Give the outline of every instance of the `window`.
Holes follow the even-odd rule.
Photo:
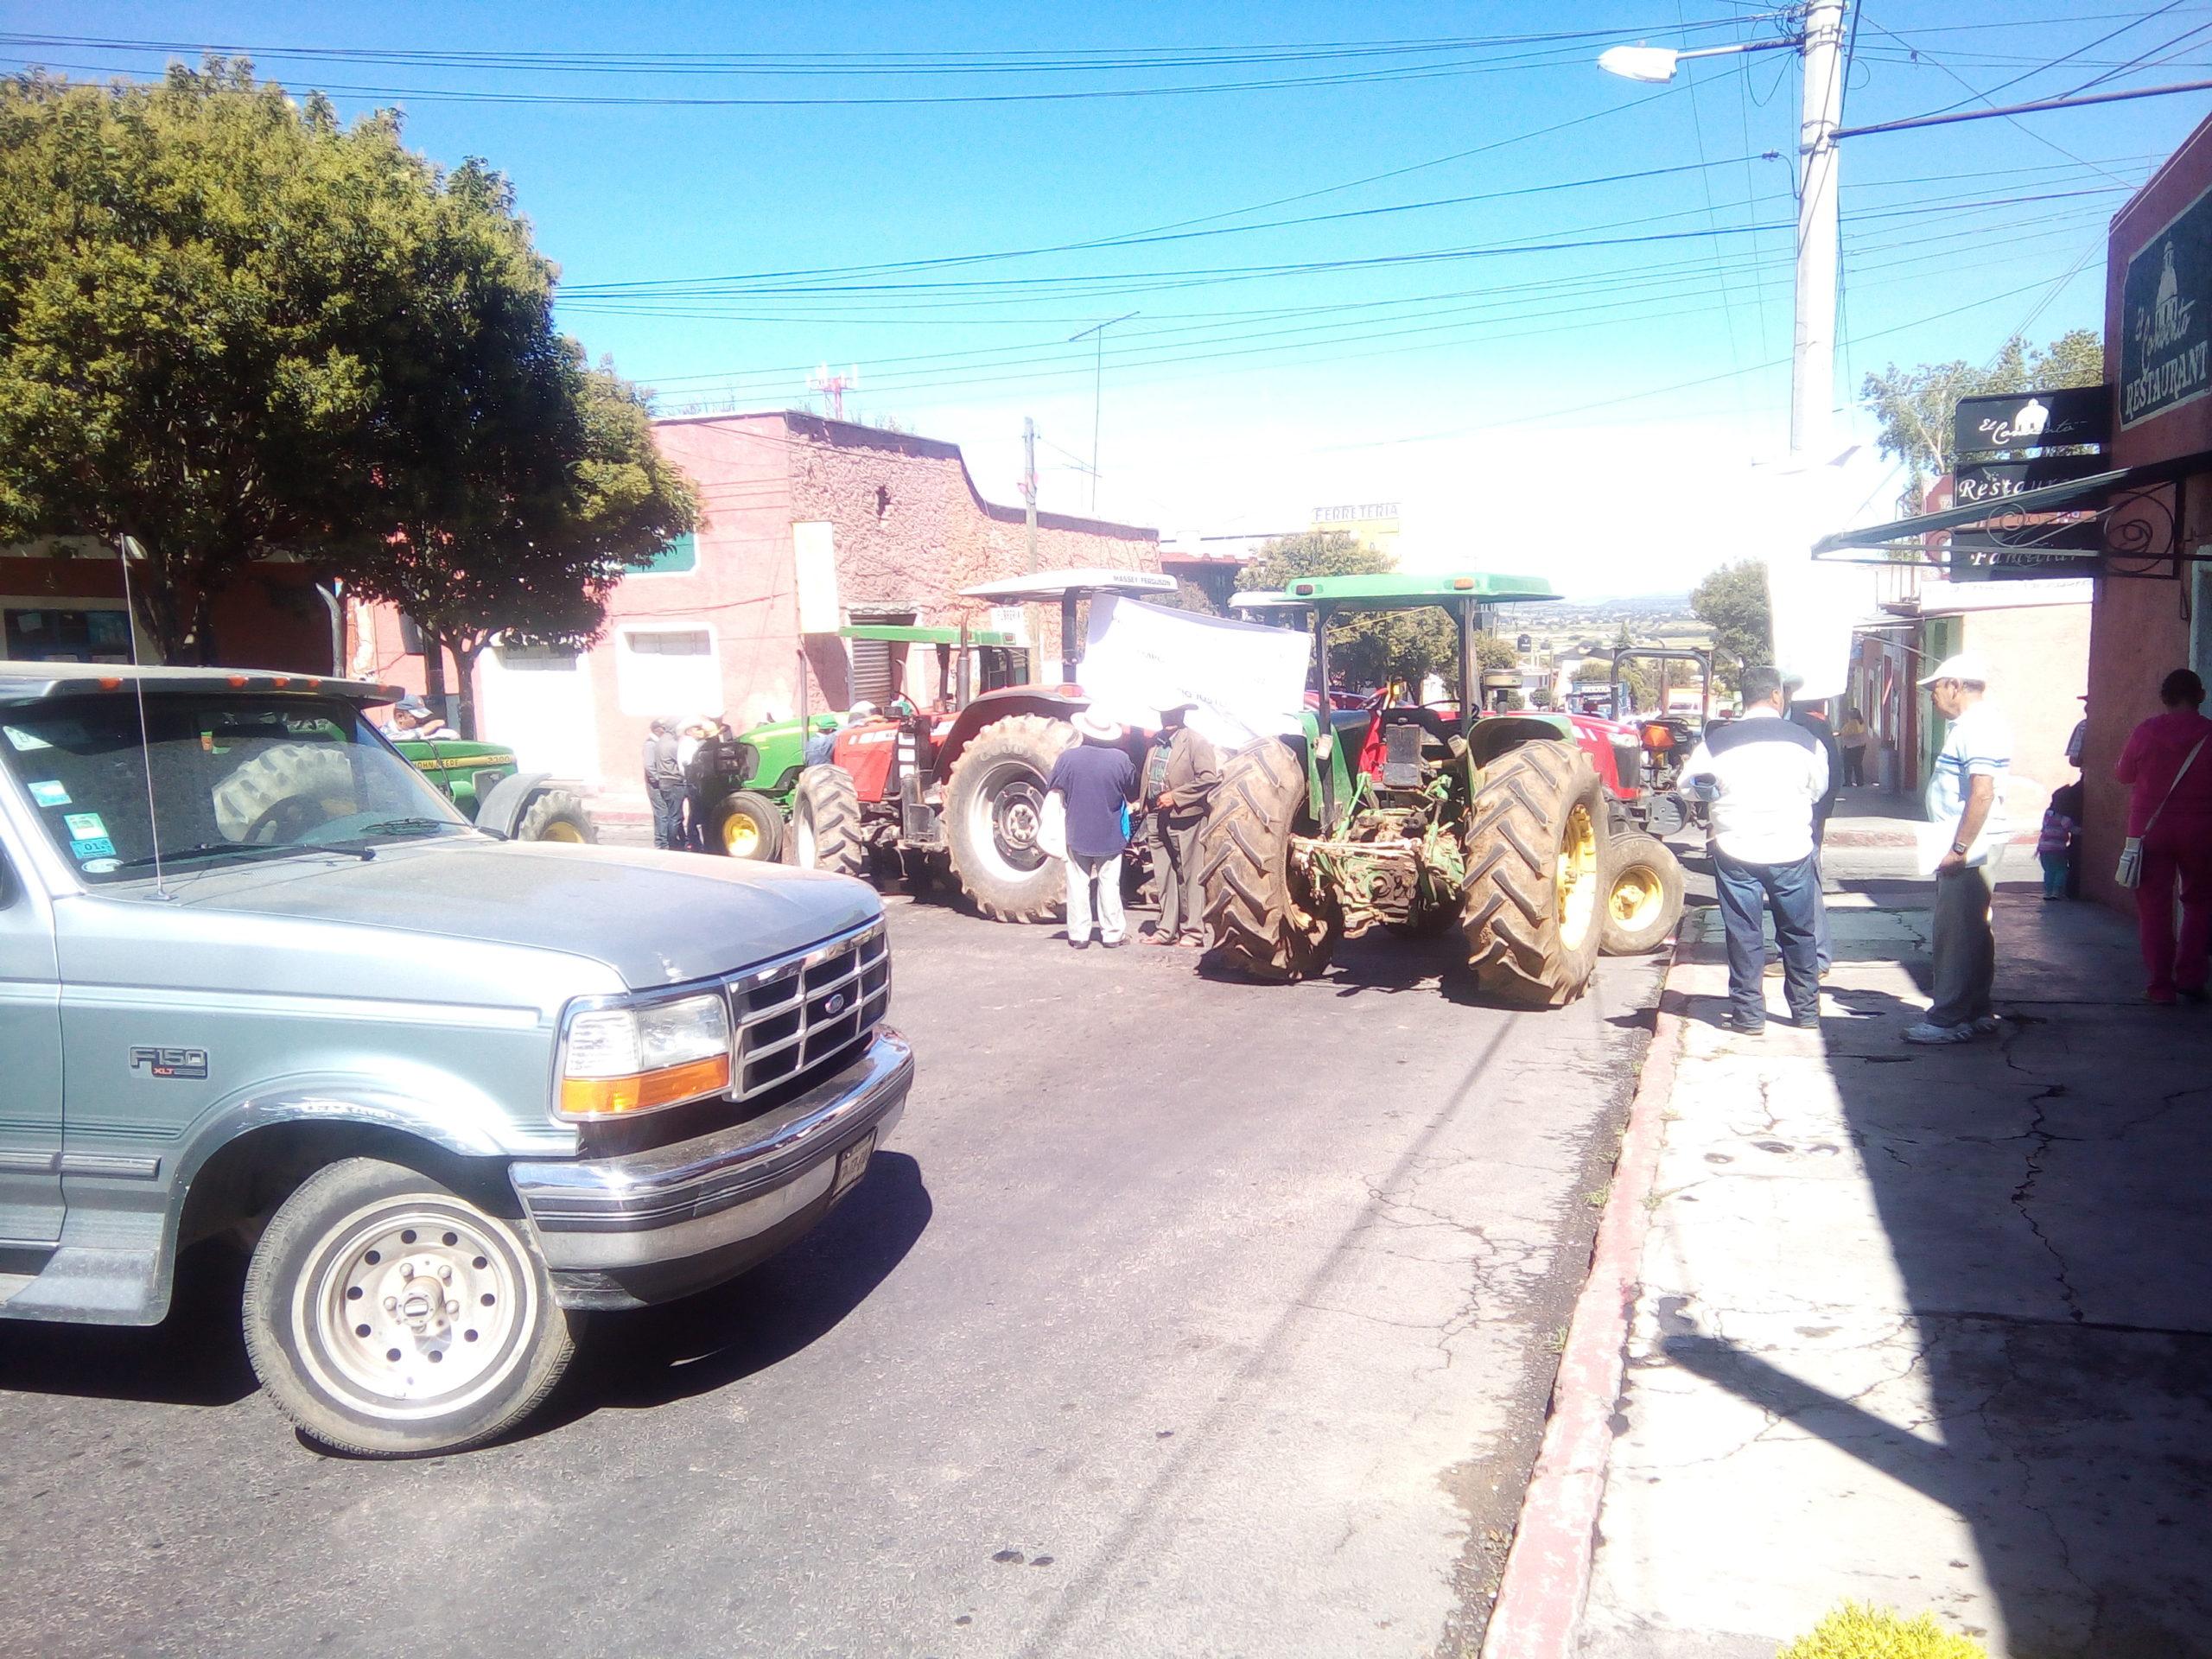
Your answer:
[[[4,613],[4,648],[0,653],[6,660],[123,664],[131,661],[130,630],[126,613],[119,605],[111,608],[7,609]]]
[[[678,624],[663,626],[626,626],[618,631],[616,660],[619,701],[622,712],[636,717],[721,713],[724,696],[714,632],[707,626]]]
[[[634,568],[633,574],[650,575],[683,574],[695,571],[697,561],[696,536],[687,531],[675,537],[642,564]]]

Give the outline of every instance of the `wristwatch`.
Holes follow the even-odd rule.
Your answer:
[[[1954,853],[1964,855],[1968,850],[1968,846],[1964,842],[1955,841],[1951,845],[1950,850]]]

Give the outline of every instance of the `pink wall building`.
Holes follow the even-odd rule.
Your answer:
[[[737,729],[798,711],[803,673],[810,708],[841,709],[903,664],[877,656],[855,662],[836,627],[856,620],[1004,626],[956,594],[958,588],[1029,569],[1024,512],[982,499],[956,445],[794,412],[672,418],[655,423],[657,440],[699,493],[702,526],[616,588],[602,639],[581,655],[494,646],[480,662],[478,696],[482,734],[515,747],[523,764],[578,781],[602,817],[645,813],[639,755],[652,716],[722,713]],[[1159,570],[1157,531],[1040,512],[1036,568],[1097,566]],[[355,607],[350,614],[349,672],[422,688],[423,658],[406,651],[400,618],[385,607]],[[1050,672],[1052,618],[1032,617],[1032,662]]]

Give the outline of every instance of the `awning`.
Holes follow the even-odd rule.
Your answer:
[[[2202,472],[2212,472],[2212,450],[2165,461],[2113,470],[2023,491],[1993,502],[1979,503],[1834,533],[1815,543],[1815,554],[1914,545],[1925,535],[2037,514],[2103,511],[2127,494]]]

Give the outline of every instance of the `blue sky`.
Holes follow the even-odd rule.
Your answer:
[[[1763,52],[1688,66],[1674,88],[1644,88],[1599,73],[1595,53],[1614,41],[1711,45],[1773,35],[1766,8],[1726,0],[1469,5],[885,6],[123,3],[57,8],[5,2],[0,28],[30,34],[251,48],[263,71],[296,87],[331,86],[342,110],[401,105],[410,143],[445,163],[480,154],[506,171],[564,282],[563,326],[674,404],[803,405],[813,365],[859,371],[848,410],[962,442],[985,493],[1014,499],[1022,417],[1039,421],[1045,505],[1145,523],[1207,534],[1295,527],[1323,499],[1402,499],[1426,560],[1571,568],[1581,589],[1674,586],[1740,549],[1745,526],[1714,533],[1711,510],[1783,443],[1790,324],[1791,167],[1797,92],[1795,54]],[[1852,141],[1844,158],[1847,270],[1839,395],[1885,361],[1987,357],[2016,327],[2039,339],[2100,320],[2105,219],[2212,105],[2201,94]],[[1935,0],[1874,0],[1859,16],[1846,119],[1866,123],[1974,101],[2203,77],[2212,59],[2212,4],[2017,0],[2011,12]],[[0,54],[86,71],[146,73],[165,52],[13,41]],[[1090,243],[1180,225],[1166,239],[919,270],[766,276]],[[1095,347],[1065,336],[1132,310],[1107,336],[1097,480],[1090,478]],[[692,281],[703,294],[607,286]],[[280,48],[363,55],[285,58]]]

